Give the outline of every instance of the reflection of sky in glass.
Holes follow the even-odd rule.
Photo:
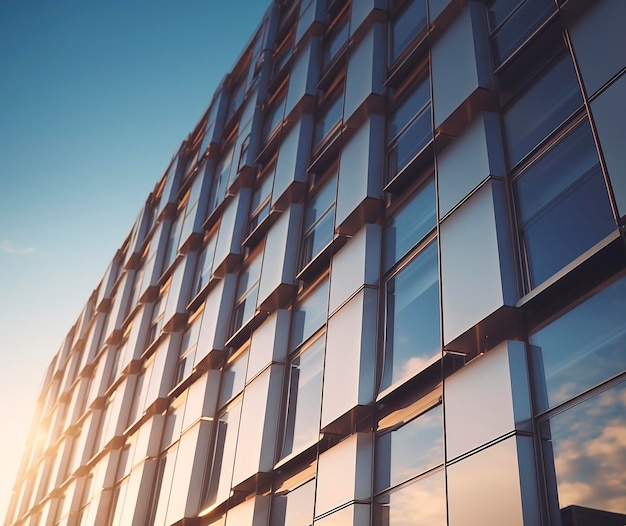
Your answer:
[[[624,473],[626,462],[626,382],[621,384],[592,398],[553,418],[541,428],[544,441],[551,439],[558,489],[559,509],[574,505],[620,513],[626,513],[626,480]],[[550,442],[544,442],[549,448]]]
[[[283,456],[289,455],[293,451],[297,451],[315,439],[319,434],[319,422],[321,407],[322,375],[325,339],[322,337],[317,339],[305,352],[292,361],[291,368],[291,381],[289,395],[289,403],[286,434],[283,449]]]
[[[290,349],[294,349],[308,338],[326,322],[328,298],[328,292],[329,280],[326,279],[293,311],[291,329],[290,342]]]
[[[376,491],[380,491],[405,481],[443,462],[443,439],[442,406],[438,406],[392,432],[382,435],[377,439],[376,456]]]
[[[442,470],[377,500],[375,507],[375,526],[381,526],[440,526],[446,524],[446,509],[444,472]]]
[[[431,243],[404,269],[389,282],[387,297],[388,304],[387,309],[388,314],[383,385],[384,389],[397,381],[417,372],[422,368],[438,353],[440,348],[439,321],[439,294],[437,264],[437,247],[435,243]]]
[[[537,348],[535,367],[536,378],[539,389],[538,397],[542,410],[562,402],[602,381],[626,370],[626,278],[622,278],[530,337],[530,344]],[[546,385],[540,385],[543,378]]]
[[[434,179],[430,179],[395,216],[385,229],[384,248],[385,270],[387,270],[413,247],[436,226],[436,211],[435,207],[436,201]]]
[[[272,526],[286,525],[303,526],[312,524],[315,490],[315,481],[311,480],[294,490],[290,492],[284,497],[274,497],[277,498],[286,498],[286,504],[284,518],[281,518],[272,516]]]

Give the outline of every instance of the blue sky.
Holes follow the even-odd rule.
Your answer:
[[[0,418],[5,430],[0,436],[0,523],[4,515],[45,370],[131,226],[147,196],[177,148],[204,112],[219,81],[235,62],[269,4],[269,0],[126,0],[0,0],[0,263]]]

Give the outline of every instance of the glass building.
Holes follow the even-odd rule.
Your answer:
[[[464,525],[621,526],[626,523],[626,36],[624,0],[275,0],[196,126],[182,142],[49,367],[5,525],[347,526]]]

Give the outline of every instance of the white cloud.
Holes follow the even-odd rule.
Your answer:
[[[9,240],[4,239],[0,245],[1,250],[5,253],[11,255],[17,255],[33,253],[38,250],[34,247],[26,247],[22,248],[14,247]]]

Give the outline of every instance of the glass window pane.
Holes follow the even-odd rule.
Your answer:
[[[553,147],[548,152],[517,179],[515,185],[518,209],[523,222],[527,221],[574,182],[599,162],[589,124],[585,121],[565,138]]]
[[[342,118],[343,106],[343,93],[340,93],[325,110],[324,108],[321,114],[317,117],[315,125],[314,136],[314,144],[317,145],[321,142]]]
[[[385,350],[382,389],[388,387],[397,381],[416,373],[428,364],[440,351],[440,331],[438,265],[437,244],[432,242],[400,272],[387,282],[387,317]]]
[[[432,125],[430,111],[430,107],[423,111],[398,138],[392,146],[388,158],[388,179],[390,180],[397,174],[403,170],[415,157],[432,139]]]
[[[400,489],[375,500],[373,522],[374,526],[446,526],[446,501],[444,472],[441,470]]]
[[[443,423],[442,406],[439,405],[393,431],[384,434],[378,437],[376,443],[376,468],[375,491],[378,492],[393,487],[443,463]]]
[[[549,151],[518,178],[513,185],[525,243],[525,249],[532,286],[539,284],[586,251],[616,228],[589,125],[585,122]]]
[[[325,338],[322,336],[313,342],[305,351],[294,358],[290,364],[290,378],[287,417],[284,440],[281,458],[301,449],[316,440],[319,436],[319,429],[321,405],[322,378]]]
[[[387,139],[390,142],[397,136],[430,100],[430,86],[427,78],[421,80],[411,93],[389,117],[387,123]]]
[[[528,340],[534,349],[534,368],[538,393],[539,410],[543,410],[565,401],[599,383],[626,370],[626,316],[626,276],[559,318],[531,336]]]
[[[329,282],[326,278],[322,283],[317,286],[293,311],[292,318],[290,340],[290,349],[294,349],[306,340],[316,331],[326,323],[328,306],[329,290]]]
[[[488,16],[490,28],[493,30],[507,17],[520,2],[522,0],[492,0],[487,2],[488,4]]]
[[[424,0],[411,0],[395,18],[392,22],[390,31],[391,41],[390,49],[391,53],[391,61],[395,60],[408,45],[426,25],[426,8]]]
[[[436,225],[436,200],[434,179],[430,178],[428,182],[422,186],[410,200],[394,217],[389,225],[385,228],[384,243],[384,266],[386,271],[429,233]]]
[[[493,47],[496,65],[503,63],[515,50],[521,46],[524,42],[556,9],[556,3],[552,0],[527,0],[503,26],[498,31],[493,39]]]
[[[274,104],[268,111],[264,125],[263,134],[264,138],[269,137],[272,133],[282,121],[284,112],[285,100],[286,100],[284,94],[282,94],[280,99],[275,102]]]
[[[552,203],[533,221],[526,225],[524,233],[531,283],[532,287],[539,284],[589,249],[616,228],[610,209],[607,191],[599,166],[580,181],[570,190]]]
[[[194,287],[193,296],[200,292],[209,281],[212,270],[213,258],[216,245],[217,236],[213,235],[199,254],[196,269],[196,275]]]
[[[305,216],[305,229],[308,229],[316,223],[334,203],[337,189],[336,176],[331,178],[307,205]]]
[[[242,391],[245,383],[246,373],[249,353],[247,349],[237,357],[237,358],[224,368],[222,374],[218,407],[223,406],[229,400]]]
[[[348,21],[347,19],[328,36],[324,44],[323,55],[323,68],[325,68],[332,60],[346,42],[348,37]]]
[[[218,419],[216,425],[215,443],[212,461],[211,472],[205,498],[205,504],[208,505],[225,500],[230,494],[232,476],[241,408],[241,398],[228,407],[228,410],[221,414]]]
[[[312,522],[314,507],[315,487],[315,480],[311,480],[286,494],[287,495],[274,496],[272,503],[272,514],[270,526],[283,526],[287,525],[300,526],[310,525]]]
[[[503,121],[510,166],[514,166],[529,152],[581,106],[582,98],[571,59],[568,54],[563,54],[503,113]]]
[[[334,235],[334,207],[325,213],[313,229],[306,233],[302,242],[302,267],[315,258],[328,244],[332,242]]]
[[[542,425],[541,431],[545,459],[554,459],[554,465],[549,461],[546,467],[549,480],[555,477],[558,496],[553,495],[553,517],[561,516],[559,524],[623,524],[626,519],[626,479],[623,474],[626,460],[626,443],[623,436],[626,425],[626,382],[617,386],[594,397],[554,417]],[[607,512],[619,514],[611,517]],[[579,520],[573,520],[579,515]]]

